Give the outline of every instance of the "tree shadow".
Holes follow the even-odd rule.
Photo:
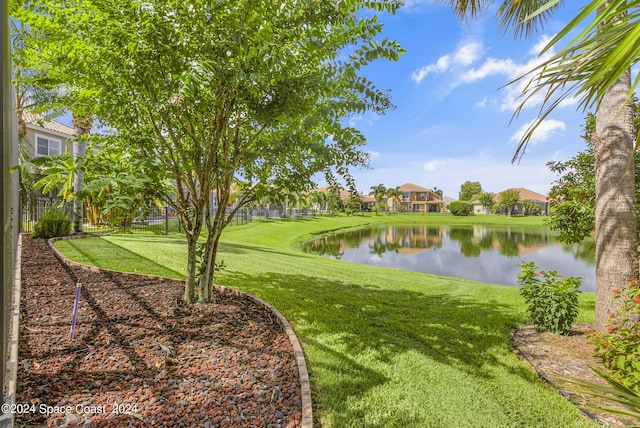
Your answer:
[[[281,310],[294,326],[302,343],[316,349],[306,357],[311,358],[310,371],[313,389],[318,370],[338,373],[336,382],[323,384],[323,394],[338,400],[348,391],[353,396],[365,396],[369,390],[392,380],[358,362],[358,355],[373,355],[379,363],[394,364],[394,358],[403,353],[417,352],[438,363],[449,365],[472,376],[490,381],[494,379],[496,365],[514,375],[530,381],[535,377],[524,365],[506,365],[496,354],[496,349],[507,350],[511,346],[509,334],[521,321],[512,308],[495,301],[484,303],[445,293],[432,294],[400,289],[381,288],[304,275],[271,273],[251,274],[225,271],[221,281],[226,285],[234,286],[256,294]],[[331,345],[325,344],[328,337]]]
[[[97,246],[101,248],[100,253],[109,252],[118,256],[113,258],[123,265],[137,266],[136,272],[154,272],[158,275],[174,278],[185,278],[184,273],[179,272],[161,265],[150,259],[145,257],[138,253],[133,252],[126,248],[97,236],[96,238],[89,238],[81,240],[68,240],[64,242],[76,252],[82,256],[82,262],[95,266],[100,266],[101,259],[97,259],[95,247],[86,249],[86,242],[79,241],[88,241],[99,240]],[[176,245],[177,244],[184,248],[184,241],[175,241]],[[175,243],[169,239],[168,243]],[[114,268],[119,269],[116,265]]]

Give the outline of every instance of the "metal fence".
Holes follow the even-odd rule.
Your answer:
[[[182,228],[174,210],[169,206],[162,208],[153,207],[144,214],[140,214],[131,223],[123,222],[116,224],[111,223],[93,224],[85,217],[83,221],[83,232],[94,232],[156,234],[167,234],[171,232],[181,232]],[[229,224],[230,226],[241,225],[255,221],[312,218],[320,213],[314,210],[288,209],[285,213],[283,209],[248,208],[239,210]],[[19,227],[21,232],[29,233],[33,232],[35,225],[48,207],[56,207],[64,209],[71,218],[73,211],[73,203],[63,203],[57,198],[39,198],[35,203],[22,206]]]

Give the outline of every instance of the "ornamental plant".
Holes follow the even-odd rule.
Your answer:
[[[68,214],[64,209],[56,207],[47,207],[42,216],[35,225],[34,230],[32,234],[32,238],[42,238],[46,239],[54,237],[65,236],[69,235],[71,232],[71,221]]]
[[[567,335],[578,314],[578,294],[582,282],[581,278],[571,276],[563,278],[555,271],[538,270],[534,262],[523,262],[519,264],[521,272],[518,276],[518,283],[521,287],[520,292],[526,302],[530,320],[536,327],[538,331],[550,331],[557,335]]]
[[[609,314],[609,320],[606,333],[596,333],[591,337],[596,346],[596,355],[602,358],[604,364],[611,372],[614,378],[625,386],[640,393],[640,327],[638,323],[638,317],[640,313],[640,288],[637,280],[633,280],[627,286],[620,289],[613,289],[613,298],[619,302],[619,312]]]

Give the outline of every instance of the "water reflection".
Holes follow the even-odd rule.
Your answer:
[[[595,291],[594,249],[592,245],[563,245],[548,230],[540,228],[472,226],[451,226],[433,227],[421,226],[403,227],[383,225],[371,228],[360,229],[316,239],[305,246],[306,251],[348,261],[371,265],[391,267],[420,272],[471,279],[484,282],[517,285],[518,265],[522,260],[533,261],[543,270],[556,270],[563,276],[580,276],[583,280],[583,291]]]

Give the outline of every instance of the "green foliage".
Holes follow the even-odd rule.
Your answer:
[[[473,206],[471,202],[467,201],[459,200],[461,201],[454,201],[449,204],[449,209],[452,214],[458,216],[470,216],[473,212]]]
[[[32,234],[32,238],[42,238],[46,239],[54,237],[65,236],[69,235],[71,232],[71,221],[68,215],[64,209],[56,207],[47,207],[42,216],[34,226],[34,230]]]
[[[640,289],[638,281],[634,280],[621,289],[613,289],[614,300],[619,301],[618,312],[609,314],[610,319],[607,328],[607,333],[598,333],[593,336],[593,341],[596,345],[596,355],[601,357],[605,366],[612,372],[614,378],[627,387],[631,388],[640,393],[640,325],[638,321],[640,314]]]
[[[384,204],[384,199],[387,197],[389,189],[388,189],[382,184],[378,184],[370,187],[371,191],[368,196],[373,196],[376,201],[374,208],[375,213],[377,214],[382,211],[386,208],[386,204]]]
[[[540,205],[533,201],[529,199],[524,199],[526,200],[521,201],[522,207],[523,207],[524,215],[535,215],[539,213],[540,211]]]
[[[591,367],[596,373],[608,383],[608,386],[603,386],[598,384],[576,380],[574,379],[568,380],[569,385],[563,385],[563,387],[576,392],[601,398],[623,405],[614,407],[600,407],[596,408],[586,407],[587,410],[591,410],[599,412],[604,412],[615,415],[629,416],[633,418],[640,419],[640,395],[637,390],[631,389],[608,374],[601,371],[596,368]]]
[[[73,189],[74,177],[77,170],[71,152],[65,152],[64,154],[58,155],[37,157],[30,161],[32,165],[38,168],[40,177],[34,185],[35,190],[41,189],[42,194],[48,193],[60,187],[60,195],[64,201],[70,201],[73,197]]]
[[[595,177],[594,164],[595,160],[594,149],[595,143],[594,139],[596,122],[596,117],[592,114],[587,114],[582,137],[588,147],[566,161],[547,162],[547,167],[553,172],[559,175],[558,179],[553,182],[549,195],[550,203],[550,215],[546,220],[545,225],[558,233],[562,242],[573,243],[581,242],[595,231]],[[640,225],[640,152],[636,148],[636,155],[633,160],[635,183],[636,207],[636,218]],[[635,132],[640,131],[640,103],[634,102],[634,114]]]
[[[479,181],[474,182],[470,181],[465,181],[461,186],[458,199],[462,201],[472,201],[473,196],[482,193],[482,187]]]
[[[499,194],[499,199],[498,208],[502,208],[506,210],[508,216],[511,216],[512,211],[515,206],[519,201],[520,196],[519,192],[515,189],[509,189],[504,191]]]
[[[521,262],[520,266],[521,272],[518,276],[518,282],[521,287],[520,292],[526,303],[530,319],[536,326],[539,331],[549,331],[558,335],[565,335],[569,333],[571,327],[579,312],[578,301],[578,295],[582,280],[572,276],[561,278],[556,271],[538,271],[534,262]]]
[[[487,212],[491,212],[491,210],[494,204],[494,194],[490,192],[481,192],[478,198],[480,202],[484,208]]]
[[[359,195],[355,194],[350,194],[344,201],[344,205],[345,213],[348,215],[359,212],[362,204],[362,199]]]

